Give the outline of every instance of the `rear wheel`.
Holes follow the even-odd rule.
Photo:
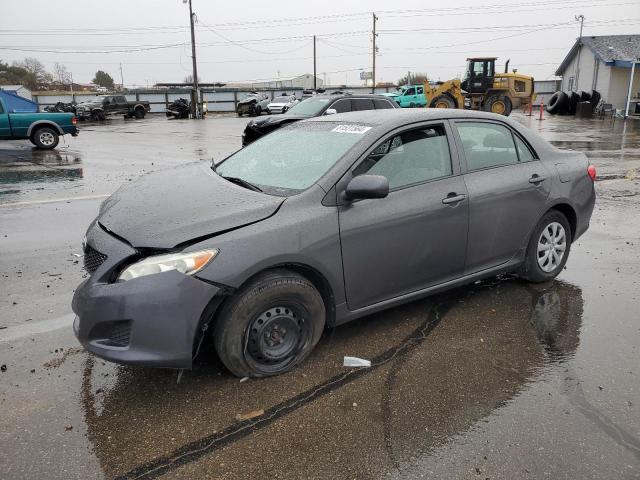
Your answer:
[[[325,309],[323,299],[311,282],[303,277],[287,270],[275,270],[259,276],[237,292],[223,307],[216,321],[213,332],[214,345],[220,359],[233,374],[240,377],[259,377],[275,375],[288,371],[307,357],[319,340],[325,324]]]
[[[572,235],[570,226],[564,214],[556,210],[551,210],[544,215],[536,227],[530,239],[522,272],[522,276],[531,282],[538,283],[552,280],[561,272],[568,258],[572,240]]]
[[[487,98],[485,105],[485,111],[507,116],[511,113],[512,109],[512,103],[508,96],[502,95],[492,95]]]
[[[105,116],[104,112],[99,110],[94,110],[96,111],[91,112],[91,120],[96,121],[104,121],[106,117]]]
[[[58,145],[59,141],[59,135],[56,131],[49,127],[39,127],[33,134],[31,138],[32,143],[39,149],[53,149]]]
[[[144,109],[141,107],[137,107],[136,109],[135,107],[134,114],[136,119],[142,119],[144,118],[146,113]]]
[[[456,108],[455,102],[450,96],[446,95],[440,95],[433,99],[430,104],[430,108],[447,108],[452,109]]]

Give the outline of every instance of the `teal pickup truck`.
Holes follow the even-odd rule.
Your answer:
[[[383,95],[387,96],[395,101],[400,107],[407,108],[426,107],[426,100],[424,92],[424,87],[421,83],[420,85],[406,85],[399,88],[396,92],[384,93]]]
[[[38,149],[53,149],[59,144],[59,136],[67,134],[74,136],[78,134],[75,115],[71,113],[40,113],[31,109],[28,100],[22,99],[10,93],[0,91],[0,140],[29,139]]]

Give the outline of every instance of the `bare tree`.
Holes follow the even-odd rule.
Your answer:
[[[60,63],[56,62],[54,65],[54,75],[55,81],[61,85],[66,85],[71,83],[71,73],[67,70],[66,66]]]
[[[193,76],[194,75],[190,74],[186,76],[185,75],[183,82],[184,83],[188,84],[192,84],[193,82]],[[200,84],[201,80],[200,77],[198,75],[198,81]]]

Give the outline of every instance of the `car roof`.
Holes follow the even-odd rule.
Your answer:
[[[372,98],[389,99],[388,97],[380,94],[365,94],[359,93],[355,94],[349,93],[341,93],[337,94],[317,94],[308,98],[323,98],[332,99],[347,98],[351,99],[366,98]]]
[[[487,112],[458,109],[445,109],[435,108],[431,109],[423,108],[419,109],[391,109],[371,110],[343,113],[313,118],[305,121],[330,122],[341,122],[361,123],[369,125],[383,126],[389,129],[412,123],[432,120],[451,119],[455,118],[460,119],[488,119],[502,121],[508,123],[513,123],[504,116]]]

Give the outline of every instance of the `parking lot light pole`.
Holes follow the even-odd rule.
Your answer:
[[[187,0],[183,0],[183,4],[188,2],[190,18],[191,42],[192,51],[193,77],[193,86],[191,98],[191,110],[192,118],[200,118],[200,110],[198,107],[198,80],[196,56],[195,34],[194,23],[194,14],[192,10],[192,0]]]

